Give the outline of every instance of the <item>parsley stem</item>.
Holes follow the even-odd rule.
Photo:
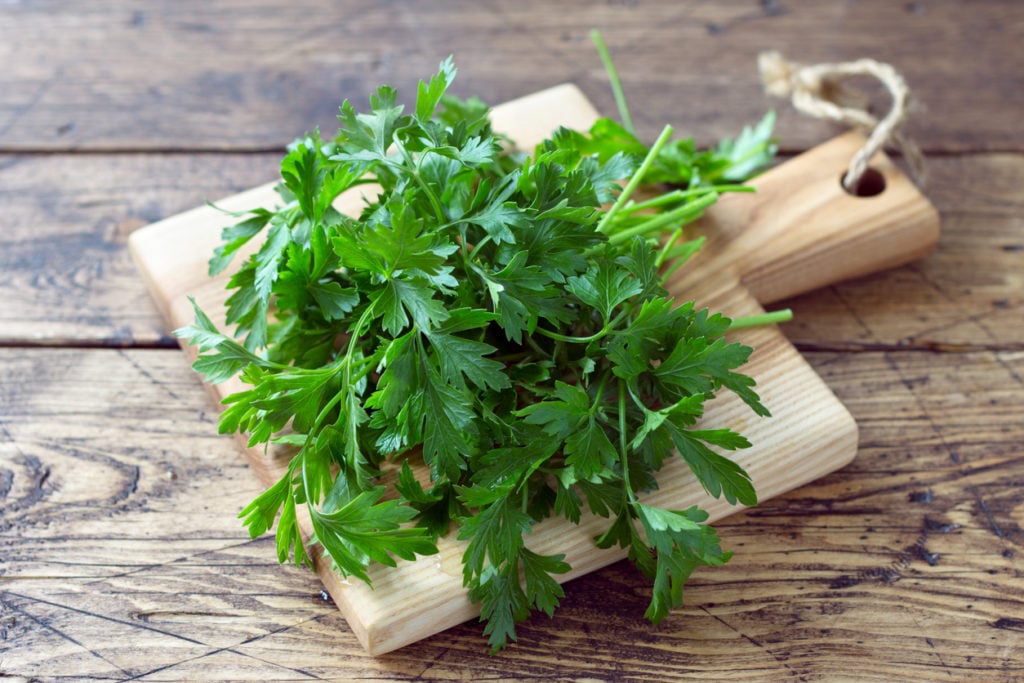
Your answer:
[[[656,216],[639,224],[620,231],[610,236],[608,241],[613,247],[631,239],[635,236],[641,236],[661,229],[669,225],[681,222],[685,223],[693,220],[700,216],[704,209],[716,202],[719,196],[717,192],[711,191],[695,200],[671,211]]]
[[[714,192],[721,194],[725,192],[755,192],[755,187],[739,184],[725,184],[712,187],[704,186],[692,188],[684,190],[678,189],[642,202],[635,203],[631,202],[620,210],[620,214],[628,214],[673,203],[690,197],[702,195]]]
[[[610,331],[608,327],[604,327],[596,333],[585,337],[564,335],[538,326],[535,331],[543,336],[558,342],[581,344],[589,343],[603,337]]]
[[[775,324],[790,321],[793,317],[792,310],[787,308],[775,311],[733,319],[729,328],[731,330]]]
[[[475,244],[470,252],[466,258],[470,260],[474,259],[476,255],[480,248],[484,246],[492,240],[492,236],[488,234]]]
[[[657,257],[655,263],[656,268],[660,269],[672,248],[675,244],[683,235],[683,226],[679,226],[670,236],[665,242],[662,248],[660,249]]]
[[[612,220],[628,201],[661,150],[673,133],[672,125],[666,125],[657,139],[651,147],[638,170],[633,175],[614,203],[604,215],[596,228],[597,232],[606,233],[611,229]]]
[[[572,336],[564,335],[538,326],[535,331],[542,335],[559,342],[576,343],[585,344],[602,338],[614,330],[619,322],[631,311],[625,307],[617,316],[610,321],[606,322],[598,332],[588,336]]]
[[[619,454],[622,470],[622,477],[624,489],[631,504],[635,504],[637,500],[630,481],[627,442],[626,415],[626,396],[627,388],[626,383],[621,377],[618,381],[618,410]]]
[[[636,132],[628,107],[618,73],[608,49],[599,31],[595,29],[590,31],[590,36],[599,54],[606,71],[623,126],[627,131],[635,136]]]
[[[539,346],[534,338],[532,334],[528,334],[523,336],[527,344],[531,349],[542,357],[546,357],[550,358],[551,354]],[[541,330],[538,326],[537,331]]]
[[[696,253],[702,248],[706,240],[705,236],[701,236],[689,242],[679,246],[681,250],[673,250],[668,244],[663,250],[656,262],[661,274],[661,280],[663,284],[671,277],[673,273],[683,265]],[[662,268],[663,262],[669,258],[674,259],[668,267]]]

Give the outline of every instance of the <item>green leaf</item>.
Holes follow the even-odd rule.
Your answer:
[[[426,530],[416,527],[401,526],[416,516],[416,511],[393,500],[380,502],[386,488],[378,487],[360,493],[340,509],[332,512],[321,512],[311,507],[313,525],[317,538],[343,575],[356,577],[370,584],[370,579],[366,571],[369,562],[374,561],[390,566],[397,566],[393,556],[412,561],[418,555],[437,554],[437,549]]]
[[[683,598],[683,586],[694,569],[701,564],[720,565],[729,560],[730,554],[722,552],[715,530],[704,524],[707,514],[695,507],[684,510],[667,510],[638,503],[634,506],[646,535],[656,552],[656,566],[651,573],[654,580],[651,603],[644,615],[655,624],[663,620],[672,608],[681,606]]]
[[[463,385],[462,375],[478,388],[500,390],[510,386],[508,378],[504,373],[504,364],[486,357],[494,353],[496,348],[487,344],[438,331],[426,334],[438,358],[442,375],[446,383],[459,387]]]
[[[343,320],[359,302],[359,295],[355,288],[343,288],[340,283],[332,280],[325,280],[309,285],[308,290],[320,308],[326,320]]]
[[[528,601],[551,617],[559,603],[559,599],[564,597],[564,591],[557,581],[552,578],[551,574],[565,574],[572,568],[564,560],[564,554],[552,555],[539,555],[524,547],[520,552],[525,582],[525,593]]]
[[[368,114],[357,114],[350,102],[346,100],[341,106],[338,118],[341,124],[337,138],[344,152],[332,156],[330,160],[345,161],[387,161],[387,149],[391,144],[396,130],[407,123],[402,116],[403,107],[396,104],[397,91],[387,86],[381,86],[370,100],[372,112]]]
[[[745,126],[735,141],[723,140],[718,144],[717,153],[728,161],[728,166],[717,176],[728,183],[746,180],[771,162],[778,148],[772,136],[776,117],[774,111],[768,111],[755,128]]]
[[[284,258],[286,249],[291,239],[289,228],[282,222],[272,221],[266,241],[254,257],[255,269],[253,285],[257,299],[255,318],[250,333],[245,341],[246,348],[253,349],[266,347],[267,337],[266,319],[269,309],[269,300],[273,285],[279,275],[279,268]]]
[[[301,531],[297,522],[295,503],[293,496],[289,495],[285,499],[280,518],[276,535],[276,546],[278,561],[283,564],[288,560],[289,551],[293,554],[294,562],[297,567],[304,565],[312,566],[312,562],[306,553]]]
[[[710,450],[701,439],[702,432],[676,428],[671,431],[674,445],[709,495],[716,497],[724,496],[731,505],[738,503],[748,506],[756,505],[757,497],[749,474],[735,462]],[[731,444],[748,443],[744,440],[733,439],[726,442]]]
[[[617,267],[613,263],[603,260],[582,275],[569,278],[567,282],[568,289],[584,303],[598,310],[606,322],[611,318],[612,311],[619,305],[644,290],[644,284],[633,277],[629,272]]]
[[[451,55],[440,63],[437,74],[431,77],[429,82],[420,81],[419,83],[415,110],[417,119],[427,121],[432,117],[441,99],[453,81],[457,72]]]
[[[580,169],[587,177],[595,191],[597,202],[606,203],[614,201],[620,189],[620,185],[633,174],[636,168],[633,158],[619,151],[603,163],[592,157],[587,157],[581,160]]]
[[[408,325],[411,316],[413,322],[420,330],[428,331],[445,320],[449,315],[440,301],[433,298],[433,292],[422,278],[412,280],[392,279],[372,295],[375,311],[382,313],[384,320],[384,329],[393,336],[401,333]]]
[[[594,418],[592,414],[581,428],[577,429],[568,435],[565,442],[566,464],[574,467],[580,477],[589,479],[603,472],[614,469],[618,457],[618,453],[606,434],[605,428]]]
[[[295,141],[289,148],[289,152],[281,163],[281,176],[287,188],[297,200],[304,215],[315,220],[319,220],[319,195],[322,188],[324,174],[319,162],[319,136],[307,136]]]
[[[673,511],[638,503],[636,507],[640,518],[646,530],[650,532],[661,532],[665,531],[678,532],[687,531],[691,532],[699,531],[700,525],[686,515]],[[667,536],[660,534],[654,534],[655,538],[661,540]]]
[[[484,635],[489,636],[488,642],[493,654],[501,650],[510,641],[516,641],[515,623],[526,619],[530,614],[529,602],[519,583],[518,573],[510,570],[500,571],[489,568],[486,574],[481,578],[480,583],[471,589],[470,598],[481,604],[481,620],[485,622]]]
[[[500,566],[505,563],[514,561],[523,545],[523,535],[529,532],[531,527],[531,518],[515,506],[510,498],[502,498],[463,520],[458,536],[460,540],[470,540],[463,555],[464,575],[468,583],[475,576],[480,576],[484,571],[485,563],[489,561],[492,566]]]
[[[217,384],[233,377],[246,368],[252,366],[263,367],[267,366],[267,362],[234,340],[220,333],[210,319],[198,306],[194,299],[190,298],[195,317],[194,324],[174,330],[174,335],[187,340],[191,345],[196,345],[201,353],[193,364],[193,369],[204,377],[210,384]],[[207,354],[209,350],[217,353]]]
[[[591,399],[581,386],[555,381],[554,400],[547,400],[536,402],[517,411],[517,415],[525,418],[525,423],[541,426],[547,434],[561,441],[578,428],[580,424],[591,416]]]
[[[253,216],[232,226],[224,228],[221,235],[223,244],[216,248],[213,256],[209,262],[209,276],[214,276],[222,272],[226,268],[237,251],[263,230],[273,214],[268,211],[260,209],[253,211]]]
[[[422,485],[417,479],[413,471],[409,465],[408,461],[403,461],[398,481],[395,483],[395,487],[405,500],[411,504],[426,505],[432,504],[437,502],[443,498],[443,493],[436,488],[432,489],[429,493],[424,490]]]
[[[524,227],[529,219],[514,202],[491,203],[483,209],[469,216],[462,217],[465,221],[479,226],[498,243],[516,243],[516,238],[512,229]]]
[[[461,471],[467,468],[467,459],[474,451],[466,437],[474,431],[473,422],[475,416],[471,400],[462,392],[448,384],[432,368],[427,370],[424,397],[425,420],[423,449],[424,459],[431,468],[433,477],[437,479],[443,476],[454,482],[459,480]]]
[[[425,234],[426,222],[399,198],[394,198],[386,204],[387,213],[381,217],[386,220],[360,230],[345,230],[338,233],[333,242],[335,251],[344,265],[362,270],[371,271],[389,279],[407,271],[419,271],[425,274],[435,274],[444,262],[444,255],[455,250],[449,245],[438,245],[430,234]]]
[[[249,531],[251,538],[255,538],[265,533],[273,527],[275,520],[286,500],[291,497],[291,482],[292,473],[289,471],[272,486],[266,490],[251,502],[237,515],[244,520],[244,524]]]

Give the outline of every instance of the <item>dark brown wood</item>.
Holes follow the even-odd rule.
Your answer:
[[[763,97],[756,66],[758,52],[780,48],[792,59],[807,63],[872,57],[895,64],[925,107],[908,130],[930,151],[1022,150],[1019,121],[1022,63],[1018,47],[1024,38],[1024,7],[1012,0],[825,3],[656,1],[594,3],[578,0],[552,5],[544,1],[363,2],[210,3],[199,0],[140,5],[112,0],[84,3],[64,1],[6,3],[0,19],[0,149],[180,149],[229,150],[278,148],[314,125],[332,132],[339,103],[346,97],[362,102],[382,82],[398,86],[406,103],[436,63],[452,52],[462,69],[457,91],[499,103],[566,81],[576,82],[601,109],[612,114],[614,107],[601,64],[588,37],[589,28],[600,28],[614,53],[642,132],[651,137],[668,121],[710,143],[759,118],[769,106],[781,109],[781,137],[788,148],[806,149],[835,131],[829,125],[810,122]]]
[[[0,203],[4,208],[4,229],[0,237],[0,300],[0,344],[144,345],[175,346],[127,252],[127,237],[132,231],[154,221],[274,179],[281,155],[164,154],[76,155],[10,155],[0,157]],[[225,225],[235,222],[228,215]]]
[[[535,618],[521,629],[520,643],[498,657],[487,656],[476,624],[469,623],[376,660],[366,655],[333,606],[322,602],[314,575],[275,563],[270,538],[250,541],[234,515],[259,488],[229,437],[216,437],[210,421],[215,410],[179,354],[155,350],[96,350],[0,349],[0,385],[4,386],[0,479],[6,486],[0,529],[4,573],[0,624],[0,670],[15,676],[128,678],[156,671],[154,681],[225,677],[429,680],[511,675],[548,680],[560,677],[659,681],[692,677],[773,680],[799,678],[1006,680],[1024,675],[1019,657],[1024,591],[1018,557],[1024,537],[1019,494],[1024,401],[1021,354],[815,353],[808,356],[854,414],[862,430],[861,453],[847,469],[717,525],[736,555],[726,567],[700,571],[687,590],[687,607],[674,613],[656,630],[642,621],[645,584],[625,562],[570,583],[557,619]]]
[[[282,680],[372,678],[382,680],[1021,680],[1024,643],[1024,450],[1024,157],[1019,129],[1024,5],[1013,1],[722,2],[501,3],[325,2],[150,2],[41,0],[0,6],[0,193],[0,534],[0,674],[13,680]],[[329,130],[340,98],[362,99],[381,82],[396,84],[408,102],[417,80],[450,51],[459,59],[459,91],[499,102],[563,81],[575,81],[605,113],[615,112],[602,70],[586,34],[599,27],[613,50],[643,135],[651,136],[667,121],[709,143],[777,106],[784,149],[804,150],[837,132],[762,97],[753,59],[768,47],[806,63],[871,56],[897,65],[923,104],[909,130],[931,155],[928,194],[943,216],[938,251],[916,264],[783,302],[797,313],[785,330],[854,415],[861,429],[861,451],[850,467],[718,525],[736,557],[725,567],[699,572],[687,589],[687,604],[654,630],[642,620],[645,584],[623,563],[570,583],[557,619],[535,618],[521,629],[521,642],[498,657],[488,657],[477,624],[467,624],[377,660],[366,656],[334,606],[322,602],[314,575],[277,563],[271,539],[250,540],[234,516],[260,486],[229,438],[215,435],[214,407],[176,348],[168,337],[127,255],[125,237],[140,225],[272,179],[282,145],[314,124]]]

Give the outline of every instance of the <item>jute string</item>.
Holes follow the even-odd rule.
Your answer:
[[[815,118],[830,120],[869,132],[866,144],[852,157],[842,181],[847,191],[854,192],[868,167],[869,161],[888,141],[903,154],[911,174],[922,185],[925,178],[924,158],[918,146],[902,133],[901,129],[911,105],[910,92],[903,77],[890,65],[870,59],[862,59],[850,62],[803,65],[788,61],[777,51],[761,53],[758,62],[766,93],[781,98],[791,97],[793,106],[799,111]],[[892,108],[881,121],[867,111],[867,99],[843,86],[843,80],[860,75],[872,76],[881,82],[892,97]]]

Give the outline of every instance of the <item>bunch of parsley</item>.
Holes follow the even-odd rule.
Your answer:
[[[276,527],[278,559],[309,564],[295,510],[306,507],[319,545],[341,573],[368,581],[367,566],[436,553],[435,539],[450,531],[468,542],[463,559],[465,584],[480,608],[494,650],[515,638],[515,624],[537,608],[551,615],[564,591],[553,577],[570,570],[562,555],[538,555],[523,543],[535,522],[555,514],[577,524],[585,509],[610,521],[597,546],[622,546],[654,587],[646,617],[657,623],[682,599],[682,584],[698,565],[718,565],[729,559],[701,509],[665,510],[641,502],[665,460],[679,454],[710,494],[751,506],[757,499],[748,474],[721,452],[750,446],[745,438],[726,428],[695,428],[709,400],[721,389],[733,391],[759,415],[767,415],[748,377],[738,372],[752,350],[723,338],[731,320],[668,297],[662,279],[700,245],[682,238],[682,228],[742,176],[770,159],[770,123],[712,152],[695,153],[691,141],[669,142],[668,128],[650,150],[625,126],[603,118],[587,133],[560,129],[528,155],[507,153],[481,102],[447,97],[455,71],[450,58],[418,91],[414,111],[406,113],[389,87],[379,88],[367,113],[358,113],[347,100],[340,109],[341,128],[331,141],[312,134],[292,143],[281,165],[280,206],[252,210],[226,230],[209,268],[220,273],[244,244],[265,232],[262,244],[230,278],[227,318],[235,333],[223,334],[197,306],[195,323],[177,332],[201,350],[194,368],[213,383],[238,375],[250,388],[227,397],[220,430],[247,433],[251,445],[282,441],[295,447],[287,473],[241,512],[253,537]],[[357,217],[342,215],[331,206],[340,193],[370,181],[381,189]],[[632,198],[639,185],[666,182],[679,186],[640,202]],[[417,479],[409,462],[426,464],[430,481]],[[387,468],[398,471],[389,492],[380,475]]]

